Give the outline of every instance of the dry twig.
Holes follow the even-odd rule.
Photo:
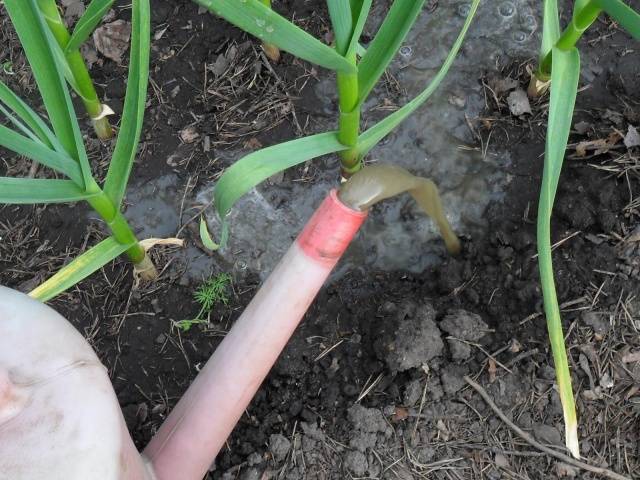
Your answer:
[[[464,376],[464,380],[482,397],[487,404],[503,422],[524,440],[532,446],[566,463],[584,470],[592,472],[614,480],[631,480],[630,478],[617,473],[608,469],[591,465],[575,459],[569,456],[554,450],[536,441],[531,435],[524,431],[511,421],[500,409],[494,402],[484,388],[467,376]]]

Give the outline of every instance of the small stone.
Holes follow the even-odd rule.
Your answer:
[[[549,425],[543,424],[538,423],[533,426],[533,432],[536,439],[543,443],[562,445],[562,438],[560,432],[554,427]]]
[[[628,129],[623,141],[625,146],[629,148],[640,146],[640,134],[636,128],[630,125],[629,124]]]
[[[519,116],[525,114],[531,114],[532,112],[529,100],[525,90],[519,89],[510,93],[507,98],[507,101],[511,114],[515,116]]]
[[[161,313],[163,310],[162,306],[160,304],[158,299],[156,298],[151,301],[151,305],[155,313]]]
[[[160,344],[164,344],[167,338],[166,334],[162,333],[158,335],[155,340],[155,343]]]

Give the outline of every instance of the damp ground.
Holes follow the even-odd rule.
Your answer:
[[[450,219],[465,241],[462,255],[448,259],[427,220],[415,210],[407,196],[375,210],[335,279],[321,293],[219,456],[209,477],[213,479],[474,478],[600,478],[541,453],[512,432],[463,379],[466,374],[482,385],[511,420],[543,443],[563,452],[563,427],[542,311],[535,251],[535,222],[542,161],[546,100],[531,104],[531,113],[511,114],[509,94],[527,87],[526,66],[534,61],[538,13],[517,1],[485,3],[464,51],[438,93],[405,127],[372,153],[368,161],[397,163],[440,184]],[[158,1],[154,4],[152,77],[144,139],[127,198],[127,213],[143,236],[178,236],[186,239],[186,249],[167,248],[153,253],[163,273],[156,285],[134,290],[129,266],[119,259],[51,303],[84,333],[107,366],[134,439],[142,448],[258,288],[263,275],[295,235],[335,178],[335,159],[324,158],[290,170],[249,195],[233,220],[232,249],[223,255],[206,252],[197,240],[198,219],[211,187],[224,167],[256,148],[329,128],[335,113],[331,75],[285,56],[281,65],[268,65],[251,39],[187,2]],[[620,136],[640,123],[637,86],[639,70],[638,46],[609,22],[602,22],[585,38],[583,88],[553,220],[557,282],[577,397],[583,457],[634,479],[639,471],[640,369],[638,354],[640,255],[638,149],[626,147]],[[5,207],[0,213],[0,282],[26,292],[104,235],[102,227],[85,208]],[[380,118],[415,94],[436,70],[463,19],[466,3],[429,2],[398,59],[366,108],[372,119]],[[221,271],[234,274],[230,305],[215,308],[208,323],[182,333],[174,324],[199,312],[191,296],[202,280]],[[99,56],[91,71],[116,112],[121,109],[125,68]],[[321,38],[327,39],[326,14],[303,1],[275,2],[275,6]],[[3,40],[15,68],[11,86],[28,88],[32,83],[3,16]],[[95,171],[105,172],[105,146],[91,145]],[[28,173],[25,163],[8,161],[2,174]],[[371,35],[386,3],[375,2],[376,14],[366,33]],[[129,17],[125,2],[115,8],[117,19]]]

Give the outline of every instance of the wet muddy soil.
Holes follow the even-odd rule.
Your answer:
[[[562,417],[543,316],[535,246],[535,222],[542,166],[547,99],[531,103],[531,113],[513,115],[509,102],[512,93],[527,86],[526,68],[535,56],[519,49],[510,56],[496,57],[482,69],[463,73],[481,104],[456,101],[466,90],[441,90],[459,108],[468,131],[456,138],[479,162],[489,161],[500,170],[500,196],[487,196],[478,214],[483,228],[463,230],[464,251],[457,258],[445,258],[437,248],[422,254],[434,257],[421,268],[355,265],[326,285],[212,467],[210,479],[329,479],[360,478],[421,479],[599,478],[540,452],[511,431],[463,379],[466,374],[482,384],[506,416],[542,443],[563,451]],[[164,249],[153,253],[163,272],[159,283],[134,289],[128,264],[119,259],[50,303],[85,334],[107,367],[136,444],[143,447],[261,284],[259,266],[204,252],[195,233],[200,210],[198,197],[240,153],[324,128],[329,121],[319,94],[328,74],[285,55],[280,65],[268,64],[254,41],[188,2],[155,1],[153,12],[153,59],[144,140],[127,199],[128,213],[143,234],[186,238],[186,249]],[[555,272],[579,413],[582,455],[591,463],[636,479],[640,470],[640,229],[640,147],[624,144],[631,128],[640,127],[640,49],[613,24],[604,20],[584,38],[584,68],[571,141],[556,202],[553,230]],[[27,291],[105,235],[102,227],[85,208],[4,206],[0,212],[0,284]],[[214,308],[208,325],[198,325],[183,333],[174,322],[195,317],[199,309],[192,295],[203,279],[222,271],[234,274],[229,305]],[[326,183],[333,159],[298,167],[270,181],[282,203],[318,178]],[[91,71],[110,105],[119,113],[122,105],[126,67],[98,55]],[[3,14],[1,61],[11,60],[14,75],[2,79],[36,99],[33,83]],[[325,40],[331,40],[325,15],[308,2],[275,2],[276,7]],[[410,87],[388,78],[379,108],[391,108]],[[30,167],[2,151],[1,174],[25,175]],[[108,147],[93,142],[86,131],[95,170],[105,173]],[[404,200],[396,215],[405,222],[426,222]],[[439,159],[423,140],[413,142],[414,157]],[[292,239],[279,237],[252,246],[259,251],[284,247]],[[117,3],[114,18],[128,19],[126,3]],[[370,222],[387,218],[384,211],[374,211]],[[429,2],[429,9],[450,9],[441,2]],[[454,206],[464,212],[464,201]]]

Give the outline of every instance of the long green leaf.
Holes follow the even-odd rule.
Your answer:
[[[79,282],[93,273],[120,255],[134,244],[126,245],[121,244],[112,237],[109,237],[87,251],[75,259],[28,294],[33,298],[45,302],[53,298]]]
[[[74,182],[67,180],[34,179],[24,178],[0,177],[0,203],[9,204],[35,204],[68,203],[86,200],[95,195],[88,194],[78,187]]]
[[[115,0],[92,0],[84,13],[77,22],[68,43],[65,48],[65,53],[78,49],[86,40],[111,7]]]
[[[365,0],[349,0],[351,15],[352,13],[352,22],[355,24],[360,16],[361,11]]]
[[[403,41],[422,10],[425,0],[395,0],[378,32],[369,46],[358,67],[358,80],[360,88],[359,105],[363,103],[399,49]]]
[[[558,185],[563,161],[571,127],[580,72],[580,60],[577,48],[567,51],[554,48],[552,55],[552,75],[543,177],[538,210],[537,233],[539,264],[545,311],[564,416],[567,448],[579,459],[576,413],[569,370],[553,273],[550,224],[553,206]]]
[[[6,108],[4,104],[0,103],[0,112],[12,123],[14,127],[25,135],[30,139],[38,144],[47,146],[49,148],[35,133],[12,112]]]
[[[328,132],[298,139],[272,146],[252,153],[242,158],[227,169],[216,184],[214,192],[214,203],[218,213],[223,222],[223,231],[220,245],[225,245],[228,234],[228,229],[225,218],[237,200],[258,184],[276,173],[316,157],[348,149],[338,139],[337,132]]]
[[[52,39],[51,34],[42,17],[35,0],[5,0],[5,5],[30,64],[51,123],[56,136],[68,154],[80,164],[85,184],[90,183],[91,175],[90,167],[69,93],[64,80],[60,66],[51,47],[56,42]]]
[[[350,43],[353,26],[353,22],[350,3],[344,0],[327,0],[328,9],[333,28],[337,50],[340,55],[345,55],[346,52]]]
[[[543,30],[541,47],[540,52],[540,60],[542,60],[554,46],[560,36],[560,22],[558,10],[557,0],[544,0],[543,5]]]
[[[350,59],[354,53],[359,53],[359,46],[360,48],[359,40],[367,20],[372,4],[372,0],[361,0],[359,7],[359,16],[355,20],[350,42],[345,57]],[[366,49],[362,51],[366,53]]]
[[[0,145],[18,154],[34,160],[59,172],[64,174],[76,183],[80,188],[84,187],[82,175],[80,168],[76,162],[66,155],[55,151],[40,143],[18,133],[4,126],[0,125]]]
[[[581,11],[591,0],[575,0],[573,6],[573,15],[571,15],[575,18],[577,13]],[[557,6],[556,9],[557,11]]]
[[[35,136],[36,136],[46,145],[52,148],[61,147],[54,134],[48,126],[39,115],[35,112],[4,83],[0,81],[0,101],[18,117],[22,120]]]
[[[134,0],[132,6],[132,35],[128,79],[121,125],[105,183],[104,191],[116,207],[120,205],[125,192],[138,147],[143,123],[149,72],[150,38],[150,11],[149,0]]]
[[[248,0],[244,1],[234,0],[194,0],[199,4],[266,43],[273,44],[286,51],[300,58],[332,70],[353,74],[357,70],[354,66],[333,49],[298,27],[257,0]]]
[[[637,40],[640,40],[640,14],[624,3],[620,0],[594,0],[597,5],[604,10],[607,14],[613,18],[631,35]]]
[[[215,251],[219,249],[220,245],[216,243],[211,236],[208,229],[204,215],[200,219],[199,235],[202,242],[205,247],[211,251]]]
[[[381,140],[425,102],[438,87],[447,74],[454,61],[457,54],[463,43],[466,34],[471,24],[478,7],[480,0],[474,0],[471,7],[465,22],[456,40],[439,71],[424,90],[415,98],[404,106],[375,125],[360,135],[357,148],[360,156],[363,156]]]

